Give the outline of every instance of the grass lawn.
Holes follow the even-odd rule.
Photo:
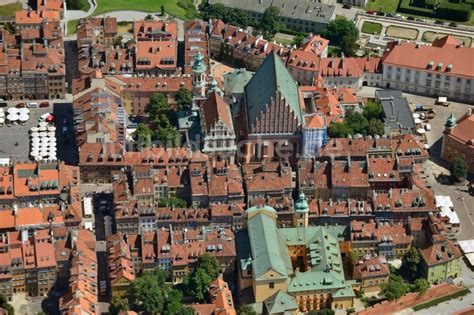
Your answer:
[[[93,15],[98,15],[112,11],[129,10],[147,12],[154,13],[161,12],[161,5],[164,5],[165,12],[171,15],[177,16],[178,18],[185,19],[193,19],[196,15],[196,10],[190,10],[189,7],[194,7],[192,0],[117,0],[97,0],[97,7]]]
[[[375,34],[379,35],[380,34],[382,30],[382,26],[380,23],[376,23],[365,21],[362,26],[362,32],[369,34]]]
[[[128,23],[120,25],[119,23],[117,31],[118,34],[122,34],[133,33],[133,22],[128,22]]]
[[[22,9],[22,4],[18,2],[14,3],[12,3],[0,6],[0,16],[14,16],[16,11],[18,11]]]
[[[367,4],[367,9],[369,10],[380,11],[387,13],[395,13],[397,9],[399,2],[399,0],[370,0]]]
[[[391,25],[387,27],[386,31],[386,35],[392,37],[411,40],[416,39],[418,35],[418,30],[415,29],[396,26]]]
[[[76,33],[77,28],[78,20],[69,20],[67,24],[67,35],[72,35]]]
[[[422,40],[422,41],[431,43],[432,42],[436,39],[448,35],[447,33],[436,33],[431,31],[427,31],[423,33]],[[464,42],[464,45],[470,47],[472,42],[472,38],[465,36],[451,35],[455,38],[460,41]]]

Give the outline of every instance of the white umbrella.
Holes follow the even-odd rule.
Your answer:
[[[39,135],[41,137],[47,137],[47,133],[45,132],[40,132]]]
[[[56,129],[56,127],[54,126],[48,126],[47,129],[48,132],[54,132]]]
[[[5,113],[2,111],[0,111],[0,117],[5,117]]]
[[[0,124],[3,124],[5,122],[5,118],[1,117],[0,118]]]
[[[49,136],[47,137],[54,138],[55,136],[55,132],[51,131],[50,132],[49,131],[47,135]]]
[[[31,151],[30,154],[31,156],[35,157],[39,155],[39,151],[38,151],[34,150],[36,151]]]
[[[44,126],[40,126],[39,128],[38,126],[38,130],[41,132],[46,132],[47,128]]]
[[[16,114],[14,114],[10,113],[7,117],[8,120],[10,121],[14,121],[18,120],[19,116]]]
[[[39,127],[46,127],[49,125],[45,122],[40,122],[39,125]]]
[[[40,155],[36,155],[38,156],[35,156],[35,160],[38,161],[43,159],[44,158]]]
[[[34,138],[39,137],[39,133],[35,131],[34,131],[29,135]]]
[[[34,145],[36,143],[39,144],[40,142],[40,138],[36,137],[34,138],[32,138],[31,141]]]
[[[56,153],[57,151],[56,147],[51,147],[50,145],[49,150],[51,153]]]
[[[31,111],[27,108],[20,108],[19,111],[20,114],[29,114],[30,112]]]
[[[33,127],[29,130],[32,132],[38,132],[39,130],[39,128],[34,126],[35,127]]]
[[[29,120],[29,115],[27,114],[20,114],[18,118],[20,121],[25,122]]]
[[[17,114],[19,113],[19,109],[15,107],[11,107],[7,109],[7,113],[12,114]]]
[[[418,132],[416,133],[423,134],[426,132],[423,128],[422,128],[420,128],[416,130]]]
[[[415,124],[421,124],[422,122],[422,120],[418,118],[415,118],[414,121]]]
[[[413,113],[413,118],[416,119],[420,117],[421,116],[417,113]]]

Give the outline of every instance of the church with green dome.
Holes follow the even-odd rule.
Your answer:
[[[345,280],[342,260],[337,236],[333,235],[331,230],[323,226],[308,226],[309,205],[302,192],[294,205],[295,211],[293,227],[277,228],[277,213],[272,207],[266,206],[251,207],[245,211],[245,228],[237,233],[236,237],[239,277],[239,285],[242,292],[252,292],[253,301],[248,301],[259,314],[294,314],[327,308],[336,309],[348,308],[353,306],[354,292],[350,283]]]

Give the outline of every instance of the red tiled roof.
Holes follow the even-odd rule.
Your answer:
[[[447,133],[448,137],[452,137],[470,147],[474,150],[474,114],[467,114],[460,119],[455,127]]]
[[[455,44],[454,39],[448,38],[444,39],[439,39],[431,46],[404,42],[399,44],[395,43],[391,43],[386,47],[390,50],[384,55],[383,64],[401,66],[409,68],[422,70],[440,74],[446,74],[474,78],[474,64],[471,59],[474,53],[474,48],[459,45]]]
[[[134,31],[134,38],[138,40],[146,40],[154,38],[156,39],[159,38],[162,40],[170,39],[173,40],[177,40],[177,29],[178,29],[176,20],[169,21],[159,20],[136,20],[133,27]]]
[[[217,92],[211,93],[203,104],[202,107],[204,118],[205,125],[208,132],[215,126],[218,121],[221,121],[229,130],[233,130],[232,120],[229,106]]]
[[[173,41],[138,41],[136,45],[136,53],[135,70],[151,70],[155,69],[166,70],[172,70],[176,68],[177,64],[177,42]]]
[[[447,239],[443,236],[439,235],[440,240],[428,247],[420,250],[421,255],[423,259],[428,266],[437,265],[437,264],[446,263],[452,260],[460,258],[462,255],[460,250],[452,241]]]

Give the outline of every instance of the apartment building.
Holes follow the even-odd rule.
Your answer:
[[[460,157],[466,162],[469,168],[469,172],[474,172],[474,141],[472,133],[474,126],[474,116],[471,109],[468,109],[467,113],[458,120],[451,114],[446,123],[443,137],[441,153],[443,159],[451,163],[453,163],[456,158]]]

